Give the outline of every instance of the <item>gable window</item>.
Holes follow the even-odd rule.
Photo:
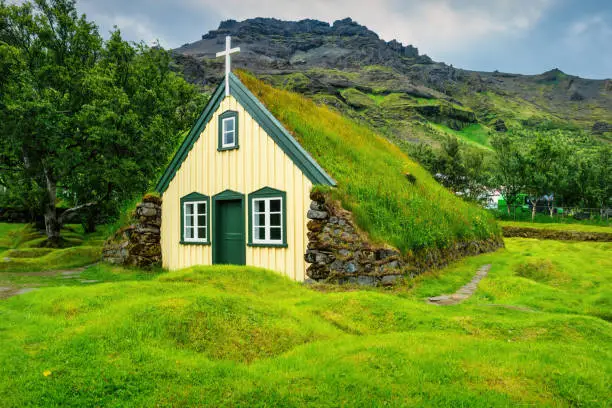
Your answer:
[[[210,203],[209,197],[195,192],[181,198],[181,243],[186,244],[207,244],[210,242],[209,235],[209,225]]]
[[[219,121],[218,125],[219,129],[219,137],[218,150],[229,150],[238,148],[238,113],[234,111],[226,111],[219,116]]]
[[[249,244],[252,246],[287,246],[286,239],[286,193],[267,187],[266,187],[249,195]]]

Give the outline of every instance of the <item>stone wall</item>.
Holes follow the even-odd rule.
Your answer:
[[[148,195],[143,198],[142,202],[138,204],[132,216],[132,222],[127,226],[123,227],[107,240],[103,249],[103,258],[106,262],[130,266],[146,266],[157,265],[161,263],[161,249],[160,238],[161,216],[161,199],[152,195]]]
[[[340,204],[329,199],[328,195],[314,191],[311,195],[311,205],[307,215],[310,220],[307,225],[308,229],[308,247],[304,259],[311,264],[305,272],[311,281],[333,283],[354,283],[364,285],[391,285],[398,279],[404,277],[413,277],[429,269],[442,267],[461,257],[494,251],[504,246],[501,236],[479,241],[458,242],[445,249],[428,248],[402,255],[396,248],[372,244],[366,235],[358,229],[350,212],[343,209]]]
[[[584,241],[607,242],[612,242],[612,233],[608,232],[598,232],[576,231],[557,230],[551,229],[534,228],[513,226],[502,226],[504,237],[514,237],[557,240]]]
[[[402,259],[400,252],[393,248],[371,244],[365,235],[358,230],[352,218],[352,214],[344,209],[338,204],[328,199],[324,194],[315,191],[311,195],[311,205],[307,215],[310,220],[308,224],[308,248],[305,255],[305,260],[311,264],[305,274],[313,281],[322,281],[334,283],[354,283],[366,285],[384,285],[391,284],[404,275],[409,274],[410,270]]]

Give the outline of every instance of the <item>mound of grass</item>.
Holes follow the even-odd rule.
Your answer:
[[[35,258],[46,255],[54,250],[50,248],[24,248],[22,249],[15,249],[6,251],[3,255],[9,258]]]
[[[558,277],[554,264],[550,260],[545,259],[541,260],[536,260],[517,265],[516,272],[517,276],[518,276],[534,280],[540,282],[546,282],[554,279]]]
[[[427,171],[411,160],[396,146],[368,128],[294,93],[276,89],[243,72],[238,74],[242,81],[293,134],[296,138],[337,181],[339,186],[330,192],[334,198],[340,200],[344,208],[352,211],[360,227],[368,233],[373,240],[390,244],[405,252],[428,247],[444,248],[457,241],[481,240],[499,236],[500,230],[493,218],[483,210],[454,196],[436,182]],[[410,183],[405,176],[407,172],[416,177],[416,183]]]
[[[14,244],[14,236],[24,228],[24,224],[0,223],[0,251],[8,249],[13,248]]]
[[[35,272],[73,268],[91,264],[98,261],[101,255],[101,250],[107,230],[105,226],[98,231],[92,234],[85,234],[80,225],[70,225],[61,231],[66,247],[57,249],[39,247],[47,240],[44,234],[28,224],[0,224],[0,239],[3,247],[0,247],[0,272]]]
[[[0,272],[35,272],[59,269],[78,267],[91,264],[98,261],[101,257],[101,248],[92,246],[80,246],[48,251],[40,251],[40,249],[24,251],[25,250],[11,251],[2,255],[7,259],[0,263]],[[12,251],[13,257],[10,256]],[[29,256],[22,256],[24,254]]]
[[[0,390],[3,406],[289,406],[320,406],[339,405],[364,406],[605,406],[609,399],[608,374],[612,369],[611,326],[592,311],[610,311],[611,244],[557,243],[512,239],[503,251],[466,259],[445,270],[421,275],[412,285],[392,290],[379,289],[328,293],[316,292],[275,273],[255,268],[226,266],[198,267],[160,275],[136,276],[136,271],[102,265],[86,270],[96,276],[129,276],[140,281],[123,281],[89,286],[48,288],[0,302]],[[441,307],[424,303],[423,296],[451,292],[471,278],[477,266],[490,262],[494,265],[475,296],[455,307]],[[538,282],[515,276],[516,266],[546,254],[560,274],[572,275],[568,282]],[[575,268],[584,259],[592,260],[587,266]]]

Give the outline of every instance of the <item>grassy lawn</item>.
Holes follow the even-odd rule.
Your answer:
[[[0,301],[0,405],[8,407],[27,406],[400,406],[606,406],[611,399],[612,345],[612,244],[508,239],[504,250],[463,260],[441,271],[425,274],[397,288],[360,290],[319,286],[316,291],[271,272],[249,267],[200,267],[162,274],[98,265],[83,272],[110,282],[83,286],[59,285]],[[460,305],[444,307],[426,304],[424,297],[453,292],[470,279],[478,267],[486,263],[494,265],[474,296]]]
[[[499,221],[499,224],[503,226],[508,226],[528,228],[534,228],[551,230],[566,231],[589,232],[603,232],[612,233],[612,226],[594,225],[574,223],[541,223],[506,221]]]

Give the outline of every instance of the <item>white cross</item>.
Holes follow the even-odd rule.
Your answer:
[[[229,74],[231,70],[231,63],[230,54],[240,52],[240,48],[238,47],[231,49],[231,37],[226,35],[226,46],[225,50],[220,52],[216,53],[216,57],[225,56],[225,96],[230,96],[229,81]]]

